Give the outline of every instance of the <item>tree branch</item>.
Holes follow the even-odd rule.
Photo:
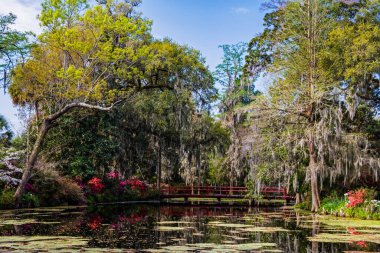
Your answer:
[[[80,102],[68,104],[63,108],[57,112],[48,116],[46,119],[48,121],[53,121],[57,119],[66,113],[75,108],[84,108],[97,110],[102,111],[111,111],[116,105],[121,103],[124,100],[119,100],[108,107],[104,107]]]

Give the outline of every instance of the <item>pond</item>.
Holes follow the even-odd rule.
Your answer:
[[[29,209],[5,211],[0,211],[0,252],[15,252],[167,252],[314,252],[373,252],[380,251],[380,221],[363,221],[315,215],[297,212],[288,207],[272,208],[257,208],[208,205],[193,206],[140,204],[123,204],[86,207],[64,207]]]

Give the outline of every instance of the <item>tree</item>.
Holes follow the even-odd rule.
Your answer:
[[[0,117],[0,148],[5,147],[9,147],[11,143],[11,140],[13,136],[13,134],[7,122],[3,116],[1,114]]]
[[[379,6],[371,2],[350,3],[315,0],[288,1],[284,6],[266,15],[265,22],[266,30],[250,42],[247,70],[257,77],[264,69],[274,80],[268,91],[269,96],[262,96],[260,102],[250,108],[256,125],[268,139],[268,150],[274,150],[280,144],[285,152],[282,156],[277,156],[278,162],[286,167],[285,163],[300,166],[306,160],[308,165],[307,176],[310,180],[313,212],[318,210],[320,202],[318,182],[328,175],[331,179],[343,173],[345,166],[357,170],[367,167],[377,170],[376,162],[371,157],[365,134],[351,132],[344,128],[343,118],[348,114],[353,118],[353,109],[366,100],[351,99],[359,97],[361,93],[368,93],[373,85],[366,81],[359,86],[361,80],[373,80],[375,83],[379,64],[372,61],[379,51],[379,39],[371,33],[379,23],[374,16]],[[360,31],[361,39],[350,36],[341,37],[346,45],[359,44],[360,50],[353,51],[346,46],[336,44],[337,33],[340,29],[353,31],[356,26]],[[344,60],[342,56],[352,57],[359,60],[362,65],[354,70],[348,66],[358,61]],[[339,73],[347,73],[346,77]],[[366,24],[362,26],[364,19]],[[272,128],[273,123],[276,127]]]
[[[235,45],[222,45],[223,54],[222,63],[217,65],[214,77],[218,84],[224,88],[219,106],[221,121],[224,126],[228,129],[230,134],[229,139],[229,144],[225,159],[220,157],[223,161],[223,167],[228,171],[226,177],[229,178],[229,183],[231,186],[239,179],[245,179],[249,166],[250,154],[252,147],[249,139],[245,138],[248,130],[245,125],[247,113],[239,109],[239,108],[247,105],[254,101],[256,95],[260,94],[256,89],[251,79],[244,75],[244,69],[247,47],[247,43],[239,43]]]
[[[81,108],[109,112],[116,106],[130,99],[139,91],[157,89],[173,89],[181,81],[194,76],[186,72],[191,60],[195,65],[192,71],[200,73],[193,82],[183,81],[183,87],[189,87],[207,85],[201,71],[207,69],[194,58],[194,54],[187,54],[188,50],[169,41],[158,41],[153,39],[150,33],[151,21],[142,18],[132,11],[133,3],[114,1],[109,1],[105,4],[88,8],[87,2],[83,0],[52,1],[46,0],[43,4],[43,8],[40,19],[45,28],[44,32],[38,39],[38,43],[33,47],[30,57],[23,65],[19,65],[15,68],[14,73],[9,91],[15,104],[22,105],[32,105],[36,113],[35,119],[39,124],[39,131],[31,153],[28,159],[21,182],[15,194],[16,201],[19,202],[24,187],[30,176],[48,131],[56,126],[62,117],[73,110]],[[197,99],[203,100],[202,94],[196,94]]]
[[[15,15],[11,13],[7,15],[0,15],[0,70],[1,74],[0,81],[5,91],[10,81],[10,76],[9,72],[17,63],[17,61],[22,62],[26,59],[30,46],[29,40],[32,34],[28,32],[21,32],[11,29],[10,26],[15,23],[16,17]]]

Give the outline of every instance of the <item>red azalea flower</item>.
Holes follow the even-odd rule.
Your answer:
[[[138,178],[133,177],[133,178],[127,180],[127,184],[132,188],[130,189],[137,190],[138,190],[142,192],[146,190],[146,186],[144,182],[140,180],[136,179]]]
[[[352,191],[351,191],[347,193],[349,202],[347,203],[347,207],[351,208],[356,207],[356,206],[361,204],[364,203],[366,192],[366,190],[364,189],[358,189],[360,190]]]
[[[102,191],[102,190],[105,186],[101,183],[101,179],[100,179],[96,177],[92,178],[88,183],[88,184],[90,187],[92,192],[94,193],[98,193]]]

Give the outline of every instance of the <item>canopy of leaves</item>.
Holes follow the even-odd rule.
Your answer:
[[[27,56],[30,45],[29,41],[32,34],[27,32],[20,32],[12,29],[11,26],[15,23],[16,17],[15,15],[11,13],[7,15],[0,15],[0,82],[4,89],[5,90],[8,85],[10,81],[10,70],[15,67],[18,62],[23,62]]]

